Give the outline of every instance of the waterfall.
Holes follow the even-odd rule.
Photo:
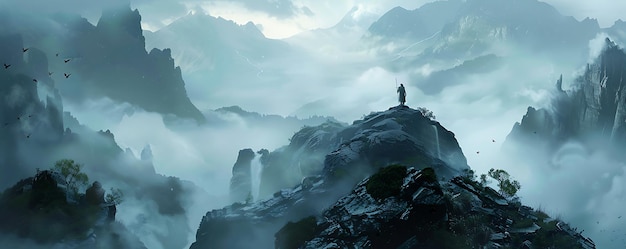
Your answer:
[[[439,142],[438,129],[436,125],[431,125],[434,131],[435,136],[435,140],[437,149],[437,156],[440,160],[441,159],[440,144]]]
[[[258,200],[260,187],[261,177],[262,165],[260,161],[261,156],[260,155],[256,155],[252,161],[250,171],[251,169],[251,189],[253,200],[256,201]]]

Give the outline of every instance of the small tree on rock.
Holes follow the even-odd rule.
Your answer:
[[[118,188],[111,188],[109,193],[106,195],[105,200],[108,203],[112,203],[115,205],[119,205],[123,200],[123,192]]]
[[[417,110],[420,111],[423,116],[432,120],[435,120],[436,118],[433,112],[424,107],[418,107]]]
[[[516,180],[512,180],[510,176],[507,171],[500,169],[496,169],[491,168],[488,173],[489,177],[495,179],[498,183],[499,191],[503,196],[511,198],[514,197],[517,192],[521,187],[520,183]]]
[[[82,165],[77,163],[73,160],[69,159],[63,159],[56,162],[53,168],[58,171],[65,179],[67,186],[68,190],[71,190],[76,196],[78,193],[78,188],[86,186],[88,183],[88,177],[85,173],[81,172]]]

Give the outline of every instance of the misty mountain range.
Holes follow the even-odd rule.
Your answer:
[[[426,4],[414,11],[396,7],[379,17],[369,13],[355,20],[356,7],[332,28],[315,30],[283,40],[267,39],[252,21],[242,25],[225,19],[198,13],[185,15],[156,32],[141,30],[141,13],[126,6],[105,10],[96,25],[77,15],[65,14],[44,15],[20,24],[20,14],[0,9],[0,84],[0,187],[4,190],[50,166],[58,159],[70,158],[82,163],[90,179],[123,189],[126,203],[118,206],[116,229],[129,236],[129,248],[273,248],[421,248],[425,247],[456,248],[460,245],[520,247],[529,243],[539,248],[596,248],[592,241],[561,218],[552,218],[482,184],[467,174],[470,167],[455,134],[417,110],[402,105],[366,115],[345,105],[332,95],[314,96],[312,85],[342,87],[362,70],[373,66],[408,76],[405,84],[431,96],[469,80],[494,74],[534,59],[559,64],[554,70],[570,70],[589,62],[589,43],[601,33],[608,36],[601,52],[570,85],[571,89],[563,89],[563,78],[558,81],[548,108],[530,108],[520,123],[514,124],[501,153],[518,161],[535,154],[530,169],[545,167],[566,168],[573,155],[606,152],[609,159],[624,162],[619,150],[624,144],[624,99],[622,78],[626,53],[617,43],[626,40],[626,23],[619,21],[609,28],[601,28],[595,19],[578,20],[561,15],[554,7],[538,1],[450,0]],[[169,139],[164,143],[190,151],[183,156],[204,163],[206,167],[229,168],[222,161],[236,162],[245,177],[229,179],[210,170],[189,173],[205,179],[201,182],[162,174],[160,166],[196,170],[182,161],[166,166],[155,161],[170,146],[143,144],[138,156],[109,130],[96,131],[65,109],[104,99],[129,108],[109,118],[120,124],[144,113],[159,116],[168,131],[186,139]],[[599,169],[587,179],[594,184],[591,190],[580,190],[590,199],[606,204],[606,200],[593,197],[615,188],[604,175],[624,176],[620,165]],[[379,200],[368,188],[380,175],[398,165],[403,169],[394,193]],[[206,189],[207,182],[239,184],[238,202]],[[259,151],[246,158],[229,158],[213,147],[229,148],[243,144]],[[296,98],[296,105],[282,107],[293,116],[267,115],[257,111]],[[311,42],[331,41],[344,35],[350,46],[310,49]],[[227,137],[192,143],[190,137],[211,129]],[[330,116],[322,110],[340,108],[363,118],[346,125],[350,117]],[[575,224],[591,224],[596,207],[580,211]],[[194,155],[189,145],[201,147],[212,143],[211,154]],[[328,54],[354,53],[358,55],[341,62]],[[258,196],[251,200],[244,192],[253,192],[252,178],[257,180]],[[600,245],[615,245],[617,238],[602,235]],[[8,243],[22,243],[29,238],[12,239],[13,231],[5,231]],[[77,241],[55,243],[62,248],[73,248]],[[137,131],[161,124],[144,122]],[[277,139],[255,148],[267,136]],[[220,156],[220,164],[210,165],[210,158]],[[625,227],[611,223],[610,228],[619,231]],[[597,229],[590,231],[592,239],[602,231]],[[262,170],[253,176],[252,164]],[[240,126],[252,132],[239,133]]]

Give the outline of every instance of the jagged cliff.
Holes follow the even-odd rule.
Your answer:
[[[536,143],[531,147],[536,147],[540,151],[550,154],[562,144],[568,140],[579,140],[598,145],[603,143],[602,149],[610,150],[626,143],[626,95],[624,77],[626,70],[626,53],[619,47],[607,38],[604,50],[593,64],[587,64],[584,74],[575,80],[572,89],[566,91],[562,89],[562,78],[557,81],[551,106],[547,109],[537,109],[530,107],[521,122],[515,124],[504,146],[511,142]],[[535,146],[539,143],[543,146]]]
[[[71,85],[64,84],[59,87],[64,97],[73,100],[82,100],[86,98],[98,98],[107,97],[116,101],[129,103],[137,106],[147,111],[173,115],[183,118],[193,119],[199,122],[205,122],[204,117],[188,98],[180,67],[175,66],[170,49],[153,49],[147,53],[145,46],[145,41],[140,24],[141,16],[137,10],[131,10],[129,6],[106,9],[95,27],[85,19],[79,17],[57,16],[52,20],[66,28],[70,36],[58,37],[52,37],[48,39],[58,39],[63,46],[57,54],[62,58],[55,57],[58,61],[70,59],[66,62],[56,63],[51,70],[56,70],[55,74],[61,76],[65,73],[71,74],[69,78],[61,79],[65,82],[71,82]]]
[[[247,199],[252,198],[252,191],[251,168],[251,161],[254,159],[255,155],[254,151],[251,149],[244,149],[239,151],[238,157],[232,170],[232,177],[230,183],[230,200],[233,202],[245,202]]]

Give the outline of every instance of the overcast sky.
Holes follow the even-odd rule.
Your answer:
[[[344,0],[340,1],[332,0],[132,0],[131,7],[139,9],[142,16],[144,29],[155,30],[171,22],[177,18],[193,10],[201,10],[215,16],[220,16],[244,24],[248,21],[252,21],[262,26],[266,36],[273,38],[282,38],[290,36],[304,30],[328,27],[338,22],[345,13],[355,6],[360,6],[365,11],[376,13],[382,15],[388,10],[396,6],[401,6],[408,9],[414,9],[432,0],[388,0],[384,1],[370,0]],[[619,18],[626,19],[626,1],[614,0],[543,0],[556,7],[563,15],[571,15],[580,20],[589,17],[597,18],[601,26],[610,26]],[[14,8],[16,4],[32,12],[68,11],[81,13],[93,22],[97,21],[102,7],[126,2],[130,0],[109,0],[105,1],[91,0],[58,0],[54,1],[36,0],[0,0],[0,4],[8,4]]]

